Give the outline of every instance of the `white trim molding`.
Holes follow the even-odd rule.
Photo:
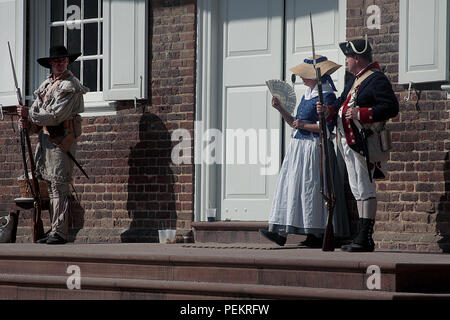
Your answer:
[[[217,116],[216,112],[217,94],[217,76],[218,58],[217,51],[218,27],[217,23],[218,19],[218,1],[214,0],[198,0],[197,5],[197,68],[196,72],[197,76],[196,91],[196,117],[194,136],[194,154],[196,158],[201,158],[201,153],[203,142],[203,133],[209,129],[216,128]],[[208,165],[200,161],[200,165],[196,160],[195,171],[194,208],[194,221],[207,221],[206,209],[217,207],[216,201],[217,189],[216,164]]]
[[[81,115],[81,117],[86,117],[107,116],[113,116],[117,115],[116,106],[116,102],[114,101],[93,101],[89,102],[85,102],[85,110]]]

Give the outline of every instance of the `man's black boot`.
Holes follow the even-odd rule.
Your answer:
[[[358,236],[353,240],[351,244],[342,246],[340,250],[347,252],[373,252],[375,245],[372,237],[375,220],[373,219],[360,218],[360,228]]]
[[[285,242],[286,244],[287,237],[284,237],[280,235],[277,233],[268,231],[263,229],[259,229],[260,234],[269,240],[273,242],[274,242],[280,246],[284,246]]]
[[[48,244],[52,244],[50,245],[57,244],[65,244],[67,241],[60,236],[56,233],[53,235],[49,236],[46,242]]]
[[[42,244],[46,244],[49,237],[49,235],[51,231],[51,229],[49,230],[46,232],[45,232],[44,236],[36,241],[37,243]]]

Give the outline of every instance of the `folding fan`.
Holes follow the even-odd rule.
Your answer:
[[[270,91],[273,96],[279,99],[282,108],[288,112],[289,114],[293,115],[296,105],[297,100],[295,92],[292,86],[284,81],[275,79],[266,81],[266,84]]]

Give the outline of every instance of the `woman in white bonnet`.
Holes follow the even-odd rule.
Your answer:
[[[296,129],[291,140],[281,168],[269,219],[269,230],[260,229],[261,235],[281,246],[285,245],[288,234],[296,234],[307,235],[307,239],[300,244],[307,247],[318,248],[322,247],[323,235],[325,230],[328,213],[324,205],[324,201],[320,192],[319,137],[319,120],[316,110],[316,104],[318,100],[318,91],[315,71],[312,58],[306,59],[300,64],[290,69],[295,75],[300,76],[306,87],[306,91],[297,109],[297,113],[294,118],[282,108],[278,99],[273,97],[272,106],[279,111],[283,118],[292,128]],[[333,223],[336,236],[344,238],[350,236],[343,182],[337,171],[337,161],[331,138],[329,144],[329,154],[331,162],[334,181],[336,201]],[[336,100],[335,87],[330,75],[342,66],[316,54],[317,67],[321,68],[324,104],[328,105]],[[327,123],[329,132],[333,131],[334,123]]]

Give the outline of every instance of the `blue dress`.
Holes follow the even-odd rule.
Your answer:
[[[324,201],[320,192],[319,141],[319,134],[305,130],[297,129],[291,140],[281,168],[277,184],[271,212],[269,219],[269,231],[281,233],[306,234],[310,233],[320,237],[325,231],[328,213],[324,205]],[[350,232],[344,192],[343,175],[337,167],[337,161],[332,139],[329,139],[329,154],[332,166],[336,203],[333,222],[336,236],[348,237]],[[297,109],[297,113],[295,118],[311,124],[317,123],[319,119],[316,109],[317,96],[306,100],[304,95]],[[329,105],[337,99],[333,91],[324,92],[324,103]],[[334,123],[327,124],[329,131],[333,131]]]
[[[316,104],[318,101],[318,97],[315,97],[309,100],[306,100],[304,95],[297,109],[297,113],[295,119],[299,119],[305,123],[314,124],[319,121],[319,117],[316,111]],[[301,129],[298,129],[293,138],[302,139],[310,137],[311,135],[315,137],[319,137],[319,133],[313,133],[313,132]],[[324,105],[331,105],[336,99],[335,93],[324,93]],[[327,123],[327,126],[330,132],[332,132],[334,127],[334,123]]]

